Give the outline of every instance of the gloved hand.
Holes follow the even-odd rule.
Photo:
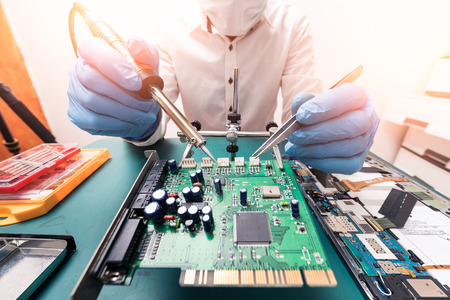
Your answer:
[[[142,82],[138,75],[131,65],[127,63],[125,59],[105,41],[99,38],[93,38],[82,44],[78,50],[79,57],[75,65],[69,72],[69,85],[68,89],[69,101],[68,116],[73,123],[90,134],[122,137],[133,141],[149,137],[158,127],[160,120],[159,114],[160,106],[152,99],[141,99],[135,91],[141,90]],[[136,38],[129,40],[127,45],[130,52],[135,59],[158,70],[159,58],[156,48],[140,39]]]
[[[300,129],[296,131],[288,138],[289,142],[285,146],[286,153],[298,159],[307,165],[329,173],[336,173],[351,174],[361,169],[374,137],[379,121],[372,102],[364,90],[355,84],[348,83],[327,91],[315,97],[308,93],[300,93],[295,97],[291,106],[291,113],[296,115],[296,120],[303,125]]]

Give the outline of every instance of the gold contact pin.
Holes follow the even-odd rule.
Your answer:
[[[267,283],[267,281],[266,272],[262,270],[256,270],[255,273],[256,284],[259,285],[266,285]]]
[[[306,284],[311,287],[318,287],[323,286],[321,287],[330,286],[336,286],[337,282],[333,272],[331,271],[333,270],[306,270],[304,271],[304,275],[306,282]]]
[[[179,284],[189,286],[270,286],[274,287],[279,286],[291,286],[299,287],[303,286],[303,282],[300,270],[215,270],[211,272],[207,270],[199,270],[189,269],[185,271],[182,271]],[[332,271],[305,271],[305,276],[310,276],[306,279],[309,285],[314,286],[331,286],[336,285]]]
[[[299,287],[303,286],[303,282],[300,271],[298,270],[286,270],[284,271],[286,278],[286,285],[293,286],[299,286]]]
[[[252,270],[241,270],[240,272],[241,282],[240,280],[241,285],[253,285],[255,284],[254,277],[254,271]]]
[[[274,276],[273,272],[274,273],[272,270],[268,270],[267,273],[268,281],[268,285],[274,285],[275,283]]]
[[[185,273],[184,284],[187,285],[194,285],[195,281],[196,270],[192,269],[187,269]]]

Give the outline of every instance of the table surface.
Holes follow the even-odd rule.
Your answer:
[[[185,147],[178,139],[166,139],[150,147],[140,148],[132,145],[118,138],[104,138],[83,148],[89,149],[107,148],[112,158],[87,179],[46,215],[17,224],[0,227],[0,233],[43,234],[72,235],[78,248],[74,254],[38,295],[38,299],[68,299],[71,293],[91,258],[139,173],[146,160],[143,150],[152,149],[157,150],[160,158],[165,159],[175,158],[179,160]],[[98,299],[189,299],[193,298],[204,299],[230,299],[247,297],[265,299],[341,299],[363,299],[363,296],[329,240],[313,217],[321,241],[338,283],[337,287],[329,288],[311,288],[307,286],[300,288],[189,288],[179,286],[179,269],[138,269],[130,286],[104,286]],[[263,139],[243,138],[238,141],[239,151],[236,156],[249,157],[262,143]],[[207,146],[216,158],[230,156],[225,150],[227,144],[225,138],[208,138]],[[204,156],[201,151],[196,150],[193,157],[198,161]],[[271,159],[270,154],[264,154],[261,159]]]

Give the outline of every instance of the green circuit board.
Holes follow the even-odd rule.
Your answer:
[[[312,220],[311,215],[297,183],[289,162],[284,160],[282,170],[275,160],[257,161],[244,161],[237,158],[233,163],[224,158],[216,164],[204,158],[201,163],[193,160],[184,161],[178,173],[174,174],[168,172],[161,186],[171,196],[177,195],[178,206],[197,206],[200,212],[203,206],[208,206],[212,209],[213,223],[211,232],[205,232],[202,222],[188,228],[177,214],[167,214],[163,224],[156,225],[150,220],[147,226],[139,254],[134,264],[138,268],[181,268],[180,284],[184,286],[301,286],[305,283],[309,286],[335,286],[337,283],[326,257]],[[203,190],[201,202],[187,202],[182,193],[183,188],[192,186],[190,175],[198,169],[202,170],[204,182],[201,186]],[[292,217],[290,202],[292,198],[299,200],[299,218]],[[240,192],[243,187],[247,192],[247,204],[242,206],[240,199]],[[213,181],[219,177],[223,193],[217,194]]]

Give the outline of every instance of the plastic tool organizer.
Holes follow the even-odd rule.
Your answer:
[[[11,192],[15,192],[24,186],[52,169],[59,164],[67,160],[82,150],[75,144],[42,144],[6,160],[0,162],[0,193]]]
[[[111,157],[107,149],[81,149],[78,153],[68,158],[55,166],[37,178],[33,180],[15,192],[0,192],[0,226],[9,225],[31,219],[45,214],[61,201],[85,179],[89,176]]]

